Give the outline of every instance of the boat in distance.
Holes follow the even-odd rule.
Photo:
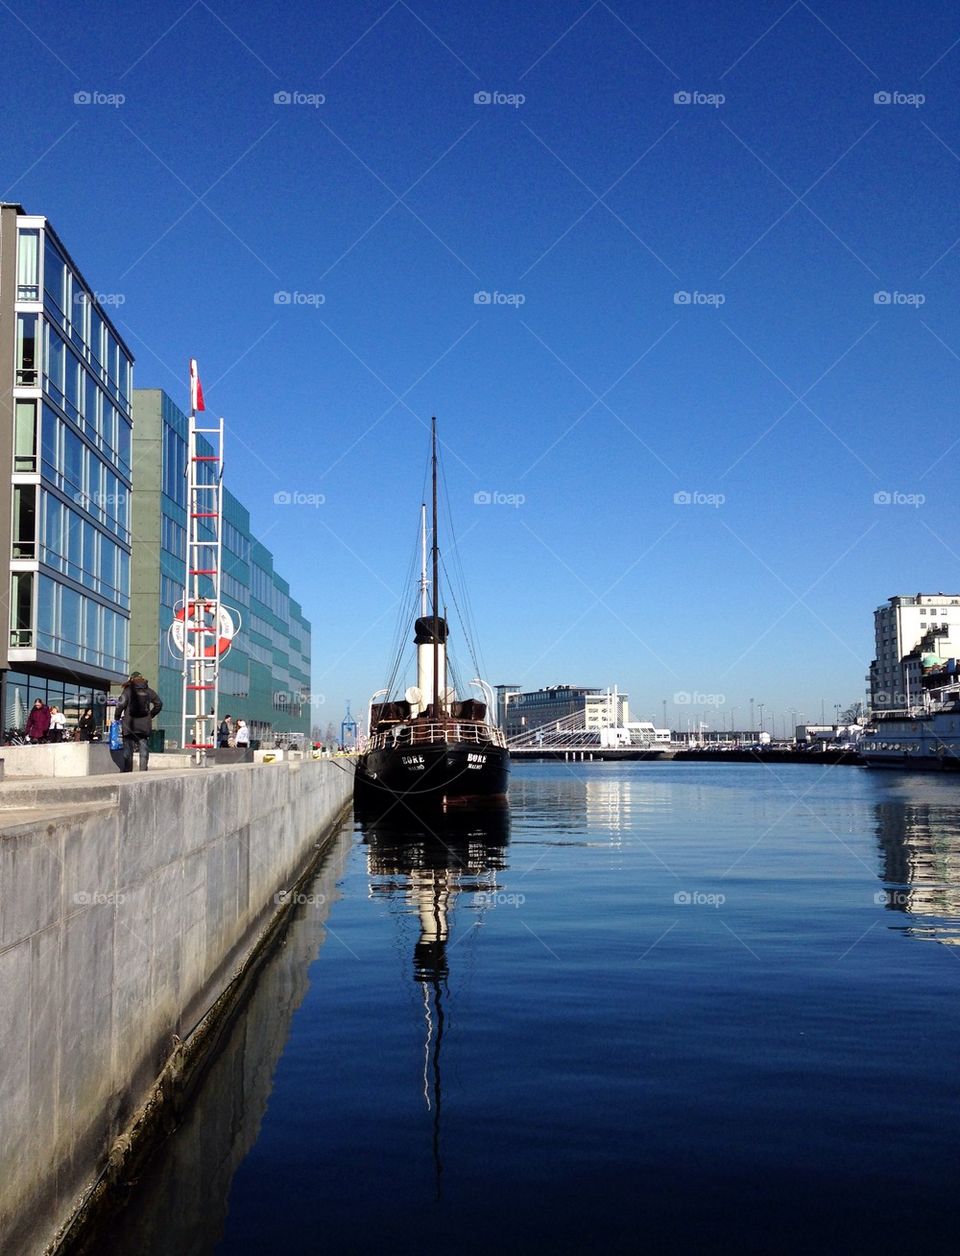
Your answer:
[[[875,712],[871,726],[860,740],[858,746],[862,762],[870,768],[889,768],[914,771],[960,771],[960,668],[956,659],[943,660],[929,655],[922,663],[923,704],[910,709]]]
[[[437,531],[437,478],[436,419],[431,426],[432,508],[432,608],[427,606],[426,508],[421,506],[421,551],[420,612],[414,623],[418,683],[405,689],[402,699],[391,697],[390,689],[379,691],[370,702],[368,732],[356,765],[355,794],[361,806],[387,808],[401,803],[407,807],[467,808],[506,802],[510,757],[503,731],[495,723],[489,710],[493,692],[480,680],[472,681],[488,700],[459,698],[451,685],[448,655],[449,626],[439,603],[439,549]]]

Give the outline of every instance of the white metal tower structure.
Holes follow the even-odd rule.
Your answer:
[[[191,361],[191,410],[189,418],[186,474],[187,537],[183,604],[177,615],[183,622],[183,657],[182,748],[193,752],[195,764],[205,763],[207,752],[215,748],[219,700],[219,663],[234,633],[231,618],[221,605],[222,539],[222,491],[224,424],[222,417],[216,427],[197,427],[197,409],[205,409],[196,374],[196,363]]]

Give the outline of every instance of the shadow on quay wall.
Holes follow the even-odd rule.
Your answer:
[[[114,1256],[160,1256],[208,1253],[214,1249],[224,1232],[230,1188],[235,1172],[256,1141],[273,1086],[274,1071],[285,1047],[293,1017],[309,990],[308,972],[327,936],[323,926],[339,894],[336,887],[352,844],[352,825],[346,820],[324,854],[314,878],[301,889],[307,905],[295,907],[269,961],[258,975],[221,1046],[199,1081],[182,1124],[156,1148],[145,1170],[123,1199],[117,1198],[113,1215],[79,1236],[70,1256],[109,1252]]]

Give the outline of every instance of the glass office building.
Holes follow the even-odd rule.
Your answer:
[[[9,474],[0,475],[0,491],[9,498],[0,511],[0,549],[6,555],[7,630],[0,639],[3,727],[22,727],[27,710],[37,696],[71,714],[92,704],[101,718],[108,687],[126,677],[129,649],[131,541],[130,533],[133,356],[46,218],[27,214],[19,204],[0,204],[0,441]]]
[[[134,393],[134,459],[137,471],[132,523],[137,542],[133,553],[131,665],[150,679],[165,704],[156,724],[164,728],[166,745],[171,748],[180,740],[182,709],[182,659],[170,648],[169,629],[183,594],[187,531],[186,478],[188,419],[163,390],[138,388]],[[268,740],[278,733],[296,732],[308,735],[311,728],[310,687],[311,628],[298,603],[291,598],[288,583],[274,571],[272,554],[252,535],[248,511],[235,496],[223,489],[222,603],[238,615],[241,627],[220,667],[220,713],[245,718],[254,740]],[[212,452],[200,436],[199,453]]]

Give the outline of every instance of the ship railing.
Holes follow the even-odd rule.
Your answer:
[[[444,721],[403,724],[373,734],[367,741],[367,750],[389,749],[400,747],[433,744],[440,742],[488,745],[504,748],[506,743],[502,730],[486,723],[450,720]]]

